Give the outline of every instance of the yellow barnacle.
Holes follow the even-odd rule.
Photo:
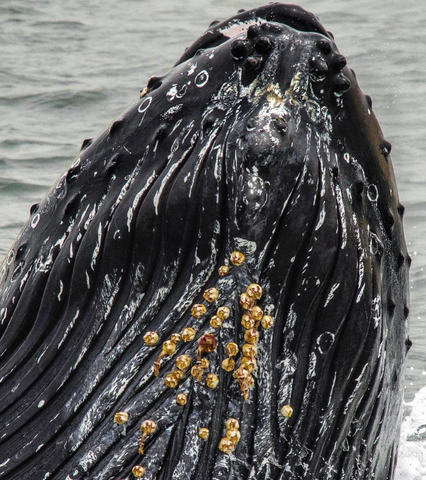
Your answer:
[[[249,296],[255,298],[253,299],[258,300],[262,297],[263,291],[262,287],[260,285],[256,284],[252,283],[254,284],[251,284],[247,287],[246,292]]]
[[[194,340],[196,334],[196,330],[190,327],[185,327],[182,332],[181,337],[184,342],[188,342]]]
[[[226,358],[222,363],[222,367],[225,371],[229,372],[235,369],[235,360],[232,358]]]
[[[226,437],[231,440],[231,442],[235,445],[240,441],[241,435],[240,431],[237,429],[230,429],[226,431]]]
[[[184,375],[183,371],[179,369],[175,369],[172,371],[172,375],[179,381],[182,380],[182,379]]]
[[[178,394],[176,398],[176,402],[179,406],[183,406],[186,405],[187,401],[187,397],[186,394],[180,393],[182,394]]]
[[[211,303],[217,300],[219,293],[218,289],[217,289],[213,287],[206,290],[203,295],[204,299],[208,302]]]
[[[284,417],[289,418],[292,416],[293,412],[293,408],[289,405],[286,405],[282,407],[281,412]]]
[[[171,336],[170,341],[174,343],[174,344],[178,344],[181,340],[181,335],[178,333],[173,333]]]
[[[219,276],[225,276],[229,274],[230,268],[229,266],[225,265],[224,265],[220,267],[218,272],[219,274]]]
[[[210,325],[214,328],[221,328],[223,324],[223,320],[216,315],[213,315],[210,321]]]
[[[246,370],[250,373],[252,373],[255,369],[257,364],[255,358],[245,357],[244,356],[241,360],[241,364],[245,370]]]
[[[233,342],[229,342],[226,346],[226,351],[227,353],[230,357],[235,356],[238,354],[239,350],[239,348],[237,344]]]
[[[154,433],[157,429],[157,425],[153,420],[149,419],[142,422],[141,427],[142,432],[146,435],[150,435]]]
[[[207,440],[208,436],[209,438],[209,433],[210,433],[208,428],[203,428],[205,427],[201,428],[200,428],[198,432],[199,437],[203,439],[203,440]]]
[[[191,357],[190,357],[187,355],[181,355],[176,358],[176,367],[180,369],[181,370],[185,370],[190,366],[191,362]]]
[[[191,312],[192,316],[197,319],[202,317],[202,316],[206,314],[207,310],[205,305],[203,304],[196,304],[192,306]]]
[[[151,332],[147,332],[143,337],[143,340],[145,344],[149,346],[153,346],[157,344],[159,340],[159,336],[157,332],[153,331],[149,331]]]
[[[256,323],[254,319],[249,315],[248,314],[244,314],[241,322],[242,326],[246,329],[252,329],[255,327]]]
[[[171,341],[172,340],[168,340],[163,343],[163,346],[162,350],[165,355],[171,355],[175,353],[176,349],[176,344]]]
[[[245,261],[245,255],[241,252],[237,251],[233,251],[230,259],[231,263],[235,266],[242,266]]]
[[[128,412],[127,412],[119,411],[121,412],[117,412],[114,417],[114,421],[115,423],[120,425],[124,424],[128,421],[129,417],[129,416]]]
[[[213,374],[208,374],[206,377],[205,381],[207,386],[211,389],[215,389],[218,386],[219,382],[219,378],[217,375]]]
[[[247,294],[248,293],[242,293],[240,297],[240,304],[243,309],[247,310],[251,309],[254,305],[254,299]]]
[[[229,318],[230,314],[230,308],[226,306],[221,306],[223,307],[219,307],[217,311],[217,315],[221,320],[225,320]]]
[[[176,388],[178,385],[178,379],[172,374],[167,374],[164,380],[165,385],[169,388]]]
[[[261,320],[263,316],[263,311],[259,306],[255,306],[250,310],[250,314],[251,318],[257,322]]]
[[[252,344],[244,344],[243,347],[243,354],[245,357],[254,358],[257,354],[257,346]]]
[[[268,315],[264,315],[261,321],[262,326],[265,330],[270,328],[273,327],[274,323],[274,319],[272,316]]]
[[[140,465],[135,465],[132,469],[132,473],[134,477],[138,478],[142,478],[145,475],[146,471],[144,467]]]
[[[204,373],[204,369],[199,365],[194,365],[191,370],[191,374],[196,380],[197,381],[201,381],[201,379]]]
[[[206,358],[202,358],[200,361],[201,368],[205,369],[209,368],[210,364],[209,360]]]
[[[228,418],[226,422],[226,430],[239,430],[240,426],[239,422],[237,419],[233,418]]]
[[[233,452],[235,448],[235,446],[234,444],[229,438],[225,437],[226,438],[222,438],[219,443],[219,450],[220,450],[224,453],[228,454]]]
[[[258,343],[259,339],[259,332],[255,329],[250,329],[245,331],[245,341],[250,344],[254,344]]]

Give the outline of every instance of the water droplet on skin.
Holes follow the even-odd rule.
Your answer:
[[[182,98],[187,92],[187,85],[183,85],[180,89],[178,93],[176,94],[176,98]]]
[[[33,218],[31,222],[31,227],[34,228],[37,226],[40,220],[40,215],[38,212]]]
[[[370,184],[367,188],[367,195],[368,199],[372,202],[377,202],[378,198],[378,192],[377,188],[374,184]]]
[[[209,75],[207,71],[206,70],[202,70],[204,71],[199,72],[195,78],[195,85],[200,88],[204,86],[208,82],[209,78]]]
[[[141,113],[145,112],[149,107],[152,101],[152,97],[146,97],[142,102],[138,108],[138,112]]]
[[[268,199],[268,194],[266,186],[264,181],[259,176],[255,175],[250,175],[244,189],[244,193],[242,199],[244,203],[254,209],[259,210],[264,206]]]

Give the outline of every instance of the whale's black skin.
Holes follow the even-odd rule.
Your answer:
[[[146,479],[371,479],[392,479],[397,453],[406,333],[409,258],[403,237],[402,216],[390,159],[390,145],[385,141],[371,107],[331,37],[312,14],[292,5],[271,4],[213,25],[165,76],[152,78],[142,97],[94,141],[85,142],[81,154],[40,204],[32,207],[30,217],[5,261],[1,275],[0,310],[0,476],[5,479],[130,479],[133,465],[144,465]],[[276,319],[273,329],[260,329],[254,385],[245,401],[237,379],[221,368],[227,342],[245,343],[240,295],[251,282],[263,286],[263,296],[257,304]],[[213,332],[219,345],[209,355],[209,371],[219,375],[219,387],[211,389],[187,374],[175,390],[164,385],[164,376],[172,371],[177,354],[196,355],[198,338]],[[197,329],[195,342],[179,342],[175,355],[164,358],[157,378],[152,365],[161,352],[162,342],[189,325]],[[229,417],[239,419],[241,439],[233,453],[225,455],[218,447]],[[217,272],[235,250],[245,253],[247,261],[222,278]],[[138,453],[141,423],[151,418],[159,429],[145,439],[144,456]],[[224,304],[232,311],[220,330],[210,327],[210,317]],[[210,305],[203,300],[203,291],[211,286],[219,290],[219,299]],[[158,331],[161,341],[152,348],[141,340],[147,331]],[[191,317],[192,304],[205,303],[208,314],[198,319]],[[130,420],[123,426],[114,423],[115,412],[128,411]],[[295,411],[288,420],[279,411],[288,403]],[[176,394],[187,393],[187,405],[176,405]],[[211,429],[207,441],[198,436],[199,427]]]

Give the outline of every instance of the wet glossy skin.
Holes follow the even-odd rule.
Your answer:
[[[332,39],[313,16],[297,7],[273,4],[213,25],[163,78],[152,78],[142,96],[109,130],[85,144],[80,156],[42,202],[36,206],[3,267],[0,297],[0,380],[0,472],[7,478],[108,479],[131,478],[134,465],[145,468],[145,478],[172,479],[343,479],[392,478],[396,458],[406,341],[408,257],[404,243],[399,203],[389,156],[390,146],[385,140],[370,105]],[[255,316],[254,304],[274,320],[273,328],[241,325],[243,315]],[[239,299],[251,283],[262,286],[263,294],[246,310]],[[244,366],[243,347],[258,338],[252,369]],[[176,357],[187,355],[192,363],[188,369],[175,367]],[[210,324],[219,307],[227,307],[228,317]],[[234,371],[223,370],[222,361],[231,358],[236,362]],[[124,425],[113,421],[117,411],[129,414]],[[225,426],[228,418],[238,419],[238,432]],[[147,419],[155,423],[150,434],[140,428]],[[280,413],[287,404],[294,410],[289,419]],[[225,277],[218,274],[222,265],[231,267]],[[228,344],[237,344],[238,352],[231,356]]]

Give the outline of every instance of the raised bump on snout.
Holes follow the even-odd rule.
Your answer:
[[[81,146],[80,151],[81,151],[85,150],[88,147],[93,143],[93,139],[91,138],[86,138],[88,139],[84,139]]]
[[[248,44],[247,42],[241,39],[236,39],[233,43],[231,47],[231,54],[235,60],[240,60],[244,58],[247,54],[249,49]]]

